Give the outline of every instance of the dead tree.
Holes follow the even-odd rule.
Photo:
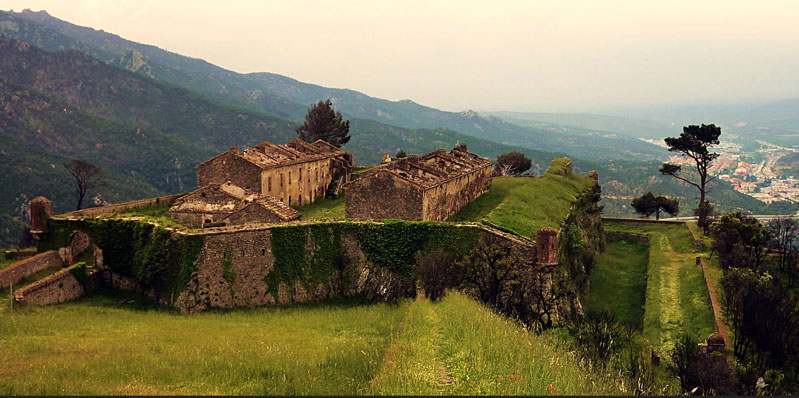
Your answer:
[[[102,170],[100,167],[85,161],[77,159],[72,159],[71,161],[64,164],[64,166],[70,175],[74,178],[77,198],[77,210],[81,210],[84,199],[88,191],[105,185],[102,175]]]

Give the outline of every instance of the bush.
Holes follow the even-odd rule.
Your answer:
[[[458,274],[454,268],[452,255],[439,247],[419,255],[418,264],[413,274],[414,279],[419,283],[424,291],[426,297],[434,301],[441,299],[444,295],[447,288],[457,287],[460,282]]]

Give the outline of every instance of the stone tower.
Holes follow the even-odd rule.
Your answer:
[[[537,260],[538,265],[553,265],[558,264],[557,233],[554,229],[547,227],[538,230],[536,242]]]
[[[51,216],[51,202],[46,198],[42,196],[39,196],[30,201],[31,232],[42,232],[44,226],[45,218]]]

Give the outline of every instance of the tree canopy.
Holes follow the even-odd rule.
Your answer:
[[[497,156],[496,166],[495,166],[500,175],[518,175],[523,173],[531,168],[531,159],[526,157],[525,155],[517,151],[513,151]]]
[[[635,199],[630,203],[636,212],[646,217],[650,217],[654,213],[657,221],[663,211],[675,217],[679,212],[679,201],[675,199],[671,199],[664,196],[655,197],[650,191],[640,197]]]
[[[700,192],[699,209],[705,208],[706,198],[706,185],[708,181],[708,170],[713,162],[720,154],[711,152],[707,148],[719,144],[719,137],[721,133],[721,129],[713,124],[706,125],[702,124],[701,126],[695,125],[686,126],[679,137],[672,137],[664,138],[670,152],[678,152],[689,158],[694,162],[696,171],[699,177],[699,181],[694,181],[681,175],[681,166],[665,162],[659,170],[663,175],[669,175],[697,188]],[[708,226],[708,215],[704,210],[698,213],[700,226],[706,230]]]
[[[313,142],[320,139],[325,141],[334,146],[340,147],[347,143],[351,137],[348,136],[350,124],[348,120],[343,120],[341,113],[333,110],[331,101],[329,100],[319,102],[309,109],[304,124],[297,129],[297,133],[301,139],[307,142]]]

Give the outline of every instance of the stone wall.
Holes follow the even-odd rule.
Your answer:
[[[243,188],[248,191],[259,192],[261,186],[261,182],[260,178],[261,168],[255,164],[244,159],[239,156],[237,148],[231,148],[231,150],[223,153],[198,166],[197,168],[198,178],[198,188],[213,183],[217,183],[222,184],[229,181],[235,185]]]
[[[332,164],[333,158],[322,159],[267,169],[261,172],[261,194],[269,195],[290,205],[296,206],[309,203],[324,195],[334,176]]]
[[[605,231],[606,242],[615,242],[625,240],[648,245],[650,241],[648,234],[640,234],[628,232],[616,231]]]
[[[409,252],[408,263],[387,264],[381,256],[380,249],[370,246],[369,236],[379,235],[381,230],[406,225],[410,242],[415,237],[426,236],[429,241],[416,243],[420,249],[432,245],[442,245],[452,252],[466,252],[478,244],[498,244],[510,247],[512,251],[526,258],[535,258],[535,245],[533,241],[477,225],[440,225],[405,223],[322,223],[318,224],[298,224],[282,227],[264,227],[245,229],[224,229],[203,233],[205,243],[197,261],[197,272],[173,305],[184,312],[197,312],[207,308],[301,303],[340,296],[359,295],[375,301],[387,301],[415,294],[415,288],[409,275],[415,265],[416,255]],[[442,228],[446,233],[422,232],[428,228]],[[435,240],[445,238],[444,244]]]
[[[0,270],[0,288],[8,287],[10,284],[15,283],[23,278],[45,269],[50,268],[62,267],[64,264],[57,251],[48,251],[23,260],[9,267]]]
[[[65,217],[75,218],[86,217],[94,217],[105,214],[124,211],[154,204],[171,204],[178,198],[185,194],[177,194],[173,195],[169,195],[153,198],[139,200],[85,209],[65,213],[58,216]]]
[[[370,178],[361,178],[353,181],[347,186],[346,193],[345,213],[347,219],[361,220],[403,219],[408,220],[423,220],[423,202],[424,194],[421,187],[403,180],[387,172],[378,172]]]
[[[474,200],[481,195],[490,187],[491,181],[491,177],[493,170],[491,165],[473,171],[465,175],[452,179],[441,184],[424,190],[423,209],[423,220],[442,221],[458,211],[463,206]]]
[[[85,290],[82,284],[73,274],[70,269],[64,269],[56,273],[24,287],[14,292],[15,301],[21,304],[26,305],[34,304],[38,305],[42,305],[59,303],[75,299],[85,294]]]

